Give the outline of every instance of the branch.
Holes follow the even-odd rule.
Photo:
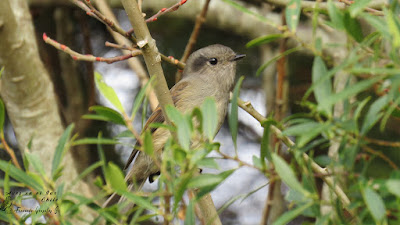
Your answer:
[[[143,53],[139,50],[135,50],[130,52],[132,53],[125,55],[108,58],[98,57],[91,55],[84,55],[74,51],[67,46],[60,43],[50,38],[45,34],[47,33],[43,33],[43,39],[46,43],[51,45],[56,48],[65,52],[71,56],[74,60],[86,61],[93,62],[105,62],[109,64],[119,61],[122,61],[138,55],[141,55]]]
[[[334,180],[329,176],[332,173],[327,169],[321,167],[312,160],[307,154],[303,153],[303,159],[310,164],[314,172],[323,176],[322,178],[327,185],[334,191],[345,207],[349,206],[350,202],[349,199],[340,186],[335,184]],[[238,105],[252,116],[261,123],[267,119],[254,109],[250,102],[245,102],[238,98]],[[272,132],[289,147],[289,151],[290,149],[295,146],[295,143],[282,133],[280,129],[273,125],[270,126]]]
[[[369,12],[375,15],[382,16],[384,15],[382,11],[376,9],[381,9],[382,5],[387,4],[386,2],[382,1],[371,1],[371,2],[365,9],[365,11]],[[285,7],[289,4],[289,0],[264,0],[264,2],[281,7]],[[333,2],[333,3],[336,7],[340,9],[344,9],[346,6],[350,5],[354,2],[353,1],[345,0],[338,0],[338,2]],[[317,3],[314,1],[301,1],[301,8],[303,9],[312,8],[316,8]],[[325,2],[318,2],[318,8],[321,9],[327,10],[329,5]]]
[[[156,13],[156,14],[151,17],[147,19],[146,18],[146,22],[151,22],[156,21],[158,17],[165,14],[166,13],[176,11],[181,5],[185,4],[187,0],[180,0],[179,2],[168,8],[163,8]]]
[[[155,92],[160,104],[162,112],[168,124],[171,124],[166,114],[165,108],[167,104],[174,105],[167,85],[161,65],[161,57],[154,40],[151,36],[138,5],[135,0],[121,0],[123,5],[134,30],[137,38],[137,45],[141,48],[144,59],[148,70],[150,75],[156,77],[155,81],[157,85],[157,88],[155,88]]]

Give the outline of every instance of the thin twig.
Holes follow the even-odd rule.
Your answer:
[[[303,157],[305,161],[310,163],[312,168],[314,172],[319,174],[324,175],[323,179],[325,183],[327,183],[330,188],[334,191],[342,203],[345,207],[349,206],[350,202],[349,198],[347,196],[339,185],[335,184],[334,180],[328,176],[331,172],[326,168],[322,168],[311,159],[307,154],[303,153]],[[254,109],[250,102],[245,102],[238,98],[238,105],[244,110],[252,116],[261,123],[267,120],[267,119]],[[295,143],[282,133],[280,129],[273,125],[271,125],[270,128],[273,133],[281,140],[283,141],[283,143],[289,147],[289,150],[293,150],[290,148],[295,146]]]
[[[392,147],[400,147],[400,142],[390,142],[388,141],[375,139],[367,137],[364,137],[364,139],[370,143],[383,146]]]
[[[209,6],[210,0],[206,0],[206,1],[201,12],[197,17],[196,20],[195,25],[192,32],[188,42],[186,46],[182,57],[180,61],[184,63],[186,62],[189,56],[192,52],[195,44],[199,35],[201,26],[205,22],[206,18],[206,16]],[[182,71],[178,71],[175,77],[175,81],[176,83],[180,80],[182,75]]]
[[[10,148],[10,147],[6,141],[4,135],[3,131],[1,131],[0,134],[1,143],[2,143],[4,148],[11,158],[11,159],[13,163],[17,168],[21,169],[21,167],[18,162],[18,161],[14,153],[14,150]]]
[[[51,45],[56,48],[65,52],[71,56],[74,60],[86,61],[93,62],[105,62],[109,64],[116,62],[125,60],[138,55],[140,55],[143,53],[139,50],[131,51],[131,53],[126,55],[119,56],[107,58],[92,56],[94,55],[84,55],[74,51],[67,46],[60,43],[50,38],[45,34],[47,33],[43,33],[43,39],[46,43]]]
[[[146,18],[146,22],[152,22],[156,21],[159,16],[166,14],[166,13],[175,11],[181,6],[187,2],[187,0],[180,0],[179,2],[168,8],[163,8],[160,10],[154,15],[147,19]]]
[[[382,11],[368,7],[366,7],[365,10],[366,11],[374,15],[380,16],[384,16],[384,13]],[[343,0],[338,0],[338,1],[343,3],[349,6],[353,4],[354,2],[355,1]]]
[[[130,34],[124,30],[117,24],[116,23],[105,16],[100,12],[91,4],[90,0],[81,0],[81,2],[85,3],[85,5],[90,9],[85,12],[90,16],[91,16],[95,18],[109,27],[116,32],[126,37],[128,37],[133,40],[134,44],[135,43],[137,42],[135,38]]]
[[[106,41],[105,44],[106,47],[110,47],[118,49],[131,51],[138,50],[134,48],[126,45],[124,44],[120,45],[122,44],[117,44]]]
[[[393,169],[397,170],[399,169],[396,164],[385,155],[382,152],[378,151],[377,151],[368,146],[365,145],[361,147],[365,150],[365,151],[370,153],[379,157],[388,163]]]

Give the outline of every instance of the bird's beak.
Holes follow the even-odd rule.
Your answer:
[[[243,54],[237,54],[239,55],[235,55],[231,61],[237,61],[245,57],[247,55]]]

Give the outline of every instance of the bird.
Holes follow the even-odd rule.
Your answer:
[[[192,53],[188,59],[182,75],[182,79],[173,86],[170,91],[174,105],[181,113],[186,113],[191,112],[195,107],[200,107],[207,97],[213,97],[216,103],[218,116],[217,125],[217,134],[224,121],[227,110],[230,97],[230,92],[234,87],[236,72],[236,62],[246,56],[243,54],[237,54],[229,47],[219,44],[215,44],[200,49]],[[126,163],[124,170],[134,161],[133,165],[126,175],[125,180],[128,184],[128,190],[136,189],[140,190],[148,177],[151,181],[153,175],[158,175],[160,171],[151,157],[143,152],[139,151],[140,144],[137,143]],[[142,132],[150,129],[152,135],[154,152],[159,161],[161,161],[162,150],[164,145],[170,136],[170,132],[165,129],[148,127],[152,123],[164,123],[165,119],[162,113],[160,106],[158,106],[151,115],[143,128]],[[106,200],[102,207],[108,207],[123,199],[115,193]]]

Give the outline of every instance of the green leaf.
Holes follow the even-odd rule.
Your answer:
[[[388,189],[388,191],[399,198],[400,198],[400,179],[390,179],[386,181],[386,185]]]
[[[105,173],[105,177],[108,184],[110,184],[113,189],[118,190],[125,190],[127,189],[127,185],[124,179],[124,177],[123,173],[119,167],[118,166],[111,162],[109,162],[107,167],[106,168]]]
[[[177,129],[178,140],[181,147],[187,150],[189,149],[191,138],[191,132],[192,134],[191,128],[189,122],[186,117],[174,107],[170,105],[166,105],[166,111],[168,118],[170,118],[172,122],[176,125]]]
[[[125,121],[122,115],[117,111],[113,109],[107,107],[101,106],[93,106],[88,109],[91,111],[95,111],[99,117],[92,117],[94,116],[90,114],[88,115],[84,115],[83,118],[88,119],[95,119],[110,122],[112,122],[116,124],[125,125]]]
[[[322,103],[317,106],[321,110],[325,108],[333,106],[336,103],[345,99],[348,99],[357,94],[360,92],[364,91],[370,87],[377,82],[382,80],[382,76],[377,76],[370,79],[364,80],[363,80],[352,85],[347,86],[345,89],[338,93],[333,94],[327,97]]]
[[[275,25],[275,23],[269,20],[265,17],[250,10],[245,7],[244,7],[236,2],[231,0],[222,0],[226,3],[247,14],[254,16],[254,17],[263,22],[265,22],[272,25]]]
[[[400,47],[400,36],[399,21],[396,14],[395,16],[392,11],[393,10],[388,10],[384,9],[385,14],[385,18],[390,32],[392,37],[392,43],[393,47],[397,48]]]
[[[295,47],[290,49],[289,49],[282,53],[276,56],[275,56],[271,59],[265,63],[257,70],[256,75],[257,76],[258,76],[270,65],[279,59],[292,53],[300,50],[302,48],[300,47]]]
[[[238,81],[233,91],[233,93],[231,101],[231,108],[229,116],[229,125],[232,137],[233,142],[235,147],[236,150],[237,148],[237,144],[238,124],[238,104],[237,100],[239,96],[240,88],[241,85],[244,79],[244,76],[241,76]]]
[[[54,178],[55,172],[60,169],[59,168],[65,151],[67,151],[67,144],[71,136],[71,134],[74,128],[74,124],[70,124],[65,130],[61,136],[58,142],[53,158],[52,164],[51,177]]]
[[[0,133],[3,133],[4,126],[5,116],[5,109],[4,104],[1,98],[0,99]],[[1,72],[0,70],[0,76],[1,74],[2,70]],[[4,70],[4,67],[3,68]]]
[[[231,170],[225,171],[219,174],[201,174],[193,178],[189,181],[188,186],[190,188],[199,188],[199,190],[197,194],[197,199],[200,199],[203,195],[208,193],[214,189],[236,170],[233,169]]]
[[[47,176],[46,175],[46,174],[43,167],[43,163],[40,159],[38,155],[34,154],[35,153],[26,152],[25,155],[26,155],[29,162],[39,174],[43,177]]]
[[[144,198],[136,195],[128,191],[123,190],[119,189],[114,190],[120,195],[125,197],[129,200],[133,202],[137,205],[139,206],[147,209],[154,212],[158,212],[158,208],[153,205],[151,201],[152,200],[147,200]]]
[[[80,173],[78,177],[77,177],[72,181],[70,186],[74,186],[77,183],[83,178],[85,177],[96,169],[104,164],[103,161],[99,161],[95,163],[86,168],[82,173]]]
[[[260,153],[260,157],[262,160],[264,166],[264,158],[267,158],[269,162],[270,161],[272,160],[271,156],[270,141],[270,136],[271,138],[270,131],[270,125],[271,125],[275,122],[271,120],[268,120],[262,123],[263,129],[264,127],[263,136],[261,142]]]
[[[207,168],[216,169],[220,169],[219,165],[215,160],[214,158],[204,158],[196,162],[196,165],[201,168]]]
[[[308,191],[304,189],[297,179],[292,169],[280,156],[275,153],[272,153],[272,160],[274,164],[276,172],[277,172],[282,181],[292,189],[306,196],[310,194],[309,193]]]
[[[194,210],[194,205],[193,201],[190,201],[188,206],[186,210],[184,225],[191,225],[195,224],[195,217],[196,219],[195,215]]]
[[[113,88],[109,86],[104,82],[103,78],[100,73],[96,72],[95,73],[95,82],[97,87],[102,95],[108,100],[109,100],[111,104],[115,106],[119,112],[123,113],[124,111],[124,109],[118,97]]]
[[[360,133],[363,135],[365,135],[375,124],[383,115],[384,114],[380,111],[389,103],[390,99],[388,95],[385,95],[381,97],[373,103],[371,105],[363,121],[364,121]]]
[[[146,95],[146,90],[147,92],[148,88],[153,81],[155,77],[156,76],[151,76],[150,80],[146,83],[144,87],[142,87],[136,97],[132,108],[132,112],[131,117],[132,121],[134,120],[135,116],[136,115],[138,110],[139,110],[140,106],[144,99]]]
[[[377,224],[381,224],[384,219],[385,219],[386,215],[386,209],[383,201],[381,197],[373,190],[369,187],[366,187],[363,193],[364,200],[370,212],[376,223]]]
[[[327,70],[326,66],[324,62],[320,56],[316,56],[314,59],[312,70],[312,81],[316,84],[314,90],[314,94],[317,101],[323,107],[321,107],[324,112],[330,117],[332,114],[332,106],[328,106],[324,104],[323,104],[326,98],[330,96],[332,93],[332,86],[331,79],[326,79],[325,78],[323,82],[317,83],[317,81],[318,81],[327,75]]]
[[[344,16],[342,11],[338,9],[334,3],[333,4],[332,0],[329,0],[327,6],[328,4],[328,10],[329,16],[335,28],[340,29],[344,29]]]
[[[388,109],[385,110],[383,117],[381,121],[380,127],[380,131],[383,132],[387,122],[389,118],[396,109],[398,106],[400,102],[400,97],[399,97],[393,102],[392,102],[388,108]]]
[[[39,191],[43,191],[43,186],[30,176],[26,173],[20,169],[17,168],[13,165],[8,163],[8,162],[1,160],[0,161],[0,170],[5,171],[9,170],[9,176],[20,182],[25,184],[26,186],[31,187],[36,190]]]
[[[72,142],[72,146],[80,145],[93,144],[108,144],[113,145],[118,144],[122,144],[122,143],[118,141],[113,139],[103,138],[81,138],[83,139],[76,140]]]
[[[310,208],[313,204],[313,202],[309,202],[305,204],[297,207],[286,212],[279,217],[273,224],[274,225],[285,225],[287,224],[304,212],[306,209]]]
[[[354,3],[350,5],[350,7],[348,9],[350,13],[351,17],[355,17],[361,12],[365,9],[371,0],[357,0],[359,1],[354,1]]]
[[[349,34],[358,42],[362,42],[363,38],[364,38],[363,35],[361,26],[359,22],[356,18],[352,18],[348,12],[346,11],[344,15],[344,25],[347,32]]]
[[[292,32],[296,32],[296,29],[300,18],[301,4],[301,0],[291,0],[287,6],[285,10],[285,12],[286,22],[289,28]]]
[[[259,37],[254,39],[250,41],[246,44],[246,48],[249,48],[269,43],[282,38],[286,38],[284,37],[286,36],[280,33],[278,34],[271,34]]]
[[[143,149],[146,154],[150,156],[153,156],[154,152],[154,148],[152,138],[152,136],[149,130],[148,130],[144,133],[143,144],[144,149],[143,147]]]
[[[389,29],[386,22],[385,22],[384,18],[376,16],[374,16],[368,13],[363,13],[362,16],[363,20],[364,19],[371,25],[380,33],[387,39],[390,39],[391,35],[389,31]]]
[[[218,116],[216,104],[214,99],[210,97],[207,97],[203,103],[201,107],[202,117],[202,121],[203,127],[202,125],[204,135],[211,141],[214,137],[217,131],[218,120]]]
[[[325,123],[323,124],[311,121],[312,122],[307,122],[292,126],[284,130],[283,133],[285,135],[292,136],[296,136],[299,138],[295,141],[297,142],[297,146],[301,148],[302,147],[310,141],[319,135],[323,132],[329,129],[332,125],[329,123]]]

